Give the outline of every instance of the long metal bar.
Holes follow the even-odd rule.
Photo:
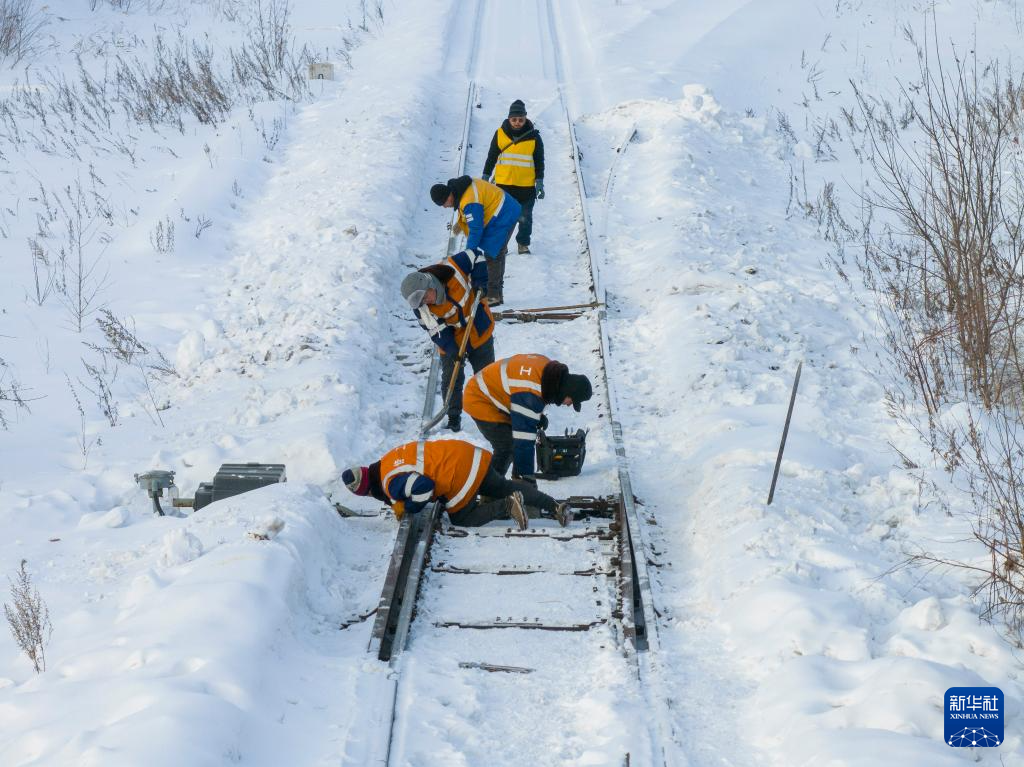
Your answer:
[[[650,549],[644,538],[645,532],[634,501],[620,424],[615,419],[616,393],[606,372],[611,360],[606,309],[601,309],[598,314],[606,403],[613,430],[623,503],[628,505],[624,510],[623,534],[627,535],[634,553],[633,562],[635,599],[643,601],[640,605],[634,600],[634,613],[644,615],[646,650],[656,651],[660,646],[650,587],[650,577],[644,552]],[[603,248],[603,239],[591,236],[592,221],[589,210],[579,148],[565,90],[563,66],[560,60],[564,53],[562,37],[558,32],[558,17],[553,0],[546,0],[559,80],[559,91],[571,140],[574,168],[577,178],[585,239],[593,281],[595,300],[607,303],[601,280],[597,248]],[[657,652],[641,652],[638,644],[635,655],[637,674],[647,687],[657,734],[652,733],[651,746],[662,764],[669,767],[675,763],[675,732],[668,708],[667,696],[662,686]],[[614,175],[616,162],[622,157],[635,133],[631,131],[620,148],[609,173]],[[642,560],[637,563],[635,555],[637,548],[641,553]],[[611,190],[611,178],[605,188]],[[639,546],[633,547],[633,540],[639,541]]]
[[[621,425],[615,417],[617,409],[617,397],[607,369],[611,359],[606,307],[598,310],[598,324],[601,343],[602,369],[606,406],[609,414],[617,459],[617,470],[626,524],[622,533],[634,555],[632,568],[635,591],[633,595],[633,615],[643,629],[641,635],[629,630],[631,641],[635,650],[643,651],[657,647],[657,631],[649,585],[650,581],[645,557],[638,563],[635,556],[634,536],[638,536],[642,544],[642,526],[633,495]],[[581,156],[576,137],[574,124],[568,110],[567,102],[563,95],[562,102],[571,144],[583,221],[584,245],[588,255],[596,301],[606,305],[596,251],[599,246],[599,239],[591,235],[592,222],[580,160]],[[620,158],[632,137],[631,133],[623,143],[615,158]]]
[[[468,349],[477,310],[481,297],[481,291],[476,290],[472,301],[463,338],[451,377],[448,388],[443,400],[441,409],[421,426],[420,438],[424,439],[429,431],[444,418],[458,381],[460,368],[465,364],[465,360]]]
[[[436,349],[432,349],[431,356],[431,364],[428,376],[424,405],[421,419],[421,423],[428,423],[433,416],[435,399],[439,391],[440,365],[440,356]],[[477,96],[478,88],[475,81],[471,81],[468,88],[463,128],[459,147],[459,157],[456,176],[460,176],[464,173],[469,137],[472,109]],[[450,233],[445,250],[445,258],[449,257],[454,253],[458,238],[455,226],[457,219],[457,210],[453,210],[452,217],[448,227]]]
[[[390,653],[389,658],[379,658],[383,660],[389,660],[393,666],[397,658],[404,650],[412,618],[413,609],[430,545],[441,507],[438,501],[431,505],[429,513],[420,513],[416,537],[411,549],[409,566],[406,580],[409,585],[403,596],[399,614],[395,625],[394,636],[389,649]]]
[[[401,520],[396,536],[392,554],[377,610],[368,650],[382,660],[389,660],[391,651],[385,648],[385,641],[390,646],[390,638],[393,637],[394,626],[398,613],[397,607],[404,589],[404,577],[407,573],[406,553],[412,533],[414,515],[405,515]]]
[[[789,430],[802,369],[802,360],[798,365],[793,385],[783,432],[778,452],[769,493],[766,505],[770,505],[773,500],[774,494]]]

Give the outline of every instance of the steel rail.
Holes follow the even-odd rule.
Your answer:
[[[545,536],[564,540],[597,536],[614,540],[610,573],[598,567],[578,575],[619,575],[618,609],[590,624],[547,625],[525,621],[447,622],[446,626],[478,629],[535,629],[558,632],[583,631],[600,624],[613,623],[622,628],[624,654],[633,660],[641,684],[648,684],[650,666],[639,658],[658,646],[642,535],[636,535],[641,525],[631,485],[620,423],[614,417],[617,398],[608,374],[610,347],[598,262],[594,252],[593,224],[587,202],[586,184],[580,165],[581,157],[563,83],[557,27],[551,2],[547,0],[553,49],[559,72],[559,94],[565,115],[573,156],[574,169],[584,222],[584,239],[591,272],[594,303],[598,303],[599,347],[606,402],[616,450],[620,494],[615,505],[613,523],[605,531],[574,534],[564,531]],[[406,733],[397,712],[401,703],[402,653],[409,635],[421,579],[428,568],[429,553],[440,510],[436,503],[429,514],[405,515],[399,529],[384,591],[379,605],[370,650],[376,649],[378,658],[389,662],[391,690],[390,722],[383,760],[388,765],[402,749]],[[472,113],[480,92],[474,79],[469,83],[459,154],[458,175],[464,174],[470,142]],[[439,355],[434,351],[427,383],[420,436],[425,437],[423,426],[431,415],[439,392]],[[445,254],[449,257],[459,245],[459,235],[453,226],[458,212],[454,212]],[[495,665],[488,670],[528,673],[533,670]],[[479,7],[474,30],[474,59],[479,37],[480,13]],[[521,533],[509,532],[509,536],[534,537],[536,532]],[[625,140],[616,161],[632,138],[632,132]],[[605,190],[609,190],[614,178],[610,176]],[[659,720],[659,730],[666,731]]]
[[[424,405],[421,418],[420,437],[425,437],[434,414],[435,401],[440,389],[440,356],[435,347],[432,351],[430,369],[428,375]],[[469,132],[473,107],[477,97],[478,89],[475,80],[471,80],[468,87],[462,134],[459,145],[459,157],[456,176],[464,175],[467,153],[470,139]],[[445,259],[454,254],[458,241],[458,235],[455,228],[458,212],[456,208],[448,225],[449,235],[445,250]],[[478,30],[473,33],[478,36]]]
[[[634,619],[642,615],[644,636],[636,635],[636,671],[651,701],[657,736],[652,746],[664,766],[670,767],[676,763],[674,729],[668,708],[668,699],[661,685],[662,675],[656,651],[661,648],[650,585],[650,576],[645,553],[650,549],[633,494],[621,423],[615,417],[618,407],[618,394],[607,371],[611,361],[611,346],[608,328],[607,295],[600,272],[600,263],[606,258],[602,238],[593,236],[593,224],[582,166],[582,160],[565,85],[563,37],[559,32],[558,17],[553,0],[545,0],[559,81],[559,93],[569,133],[583,221],[584,244],[588,255],[595,300],[605,305],[598,311],[598,324],[601,343],[602,371],[606,403],[613,433],[623,505],[623,532],[628,545],[622,548],[629,550],[633,575],[633,600],[624,595],[624,604],[631,604]],[[623,157],[636,132],[634,125],[617,150],[604,191],[611,193],[619,160]],[[606,198],[603,203],[608,206],[610,199]],[[634,535],[639,545],[634,545]],[[638,562],[637,548],[641,555]]]

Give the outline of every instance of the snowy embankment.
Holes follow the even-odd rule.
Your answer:
[[[646,81],[656,101],[627,102],[584,120],[580,130],[595,189],[604,189],[606,169],[615,162],[614,194],[606,210],[608,299],[614,358],[609,369],[629,397],[622,418],[636,490],[652,523],[655,601],[663,613],[663,663],[680,670],[669,679],[676,728],[695,763],[818,765],[1012,763],[1024,758],[1018,660],[997,627],[981,622],[971,579],[959,573],[908,571],[898,567],[917,546],[947,553],[970,535],[970,504],[953,495],[950,517],[941,503],[922,503],[920,472],[907,469],[891,445],[914,457],[928,455],[887,415],[884,370],[868,300],[840,280],[826,262],[834,246],[798,210],[805,175],[812,200],[824,181],[859,183],[863,172],[844,140],[829,135],[827,150],[850,162],[815,166],[815,130],[824,116],[853,99],[843,75],[853,68],[879,88],[891,88],[891,72],[914,67],[913,52],[889,34],[904,21],[921,25],[923,17],[901,7],[819,8],[801,25],[792,3],[773,17],[747,5],[711,18],[705,35],[647,65],[663,75]],[[1007,698],[1006,742],[997,749],[951,749],[943,743],[943,693],[951,686],[1000,686]],[[663,52],[654,42],[682,3],[645,14],[634,10],[625,30],[603,36],[598,52],[607,63],[616,96],[635,64],[623,48]],[[803,377],[776,499],[764,505],[795,371],[802,359]],[[941,3],[938,18],[948,31],[984,26],[990,38],[1010,9],[960,13]],[[728,106],[703,86],[665,85],[665,72],[721,86]],[[620,158],[611,151],[634,122],[638,135]],[[794,35],[783,49],[772,31],[782,24]],[[610,29],[611,7],[603,9],[594,29]],[[744,60],[752,50],[763,56],[753,72]],[[777,93],[751,86],[752,81],[777,83]],[[736,742],[735,732],[748,733],[749,743]]]
[[[189,292],[160,302],[160,316],[140,314],[158,305],[143,296],[135,305],[120,291],[120,311],[140,315],[140,329],[175,329],[182,340],[169,354],[180,374],[157,393],[172,405],[162,412],[163,429],[139,414],[102,433],[102,449],[92,454],[87,472],[33,471],[26,461],[17,477],[4,473],[0,519],[10,534],[0,541],[0,571],[11,574],[24,557],[50,609],[54,629],[45,673],[37,677],[8,636],[0,646],[0,764],[181,765],[337,763],[367,732],[349,732],[360,712],[352,706],[364,662],[366,622],[351,631],[338,631],[341,621],[363,619],[376,603],[394,528],[392,519],[342,520],[317,486],[329,483],[348,462],[364,458],[394,436],[389,429],[406,415],[386,410],[395,401],[414,402],[422,397],[421,377],[396,364],[395,338],[408,330],[393,288],[405,262],[403,223],[421,201],[420,185],[447,10],[444,3],[416,3],[355,51],[352,69],[289,120],[286,149],[275,156],[267,179],[224,208],[238,216],[223,241],[227,250],[193,262]],[[132,471],[174,468],[185,493],[209,479],[222,461],[281,461],[288,465],[289,484],[218,504],[186,519],[153,518],[146,496],[133,487]]]

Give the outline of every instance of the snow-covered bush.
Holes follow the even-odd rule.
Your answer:
[[[33,0],[0,0],[0,63],[13,67],[30,55],[46,22],[46,18],[34,5]]]
[[[4,603],[4,612],[13,636],[18,646],[30,660],[36,673],[41,673],[46,668],[45,647],[52,634],[52,625],[50,620],[48,607],[33,584],[31,577],[26,568],[27,560],[22,560],[17,574],[10,582],[12,604]]]
[[[985,615],[1003,618],[1018,640],[1024,635],[1024,432],[1021,421],[1024,390],[1024,181],[1020,139],[1024,124],[1024,80],[998,65],[966,57],[947,61],[918,47],[919,79],[901,85],[897,105],[857,90],[858,118],[868,140],[868,157],[879,183],[868,192],[862,271],[876,297],[890,355],[907,388],[890,394],[894,413],[924,413],[917,426],[950,472],[964,481],[975,504],[974,534],[989,556],[987,562],[954,562],[922,552],[913,558],[914,563],[960,566],[978,573],[978,592],[985,594]]]

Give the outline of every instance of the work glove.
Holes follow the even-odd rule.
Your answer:
[[[538,424],[538,431],[544,431],[548,428],[549,422],[547,416],[543,414],[541,414]]]
[[[535,187],[537,192],[537,199],[544,199],[545,196],[543,179],[537,179],[535,183]]]
[[[481,261],[473,267],[470,277],[473,290],[486,291],[488,280],[487,264],[483,261]]]
[[[486,261],[486,253],[480,247],[471,249],[474,256],[474,264],[470,276],[472,287],[477,290],[486,291],[488,280],[488,275]]]

